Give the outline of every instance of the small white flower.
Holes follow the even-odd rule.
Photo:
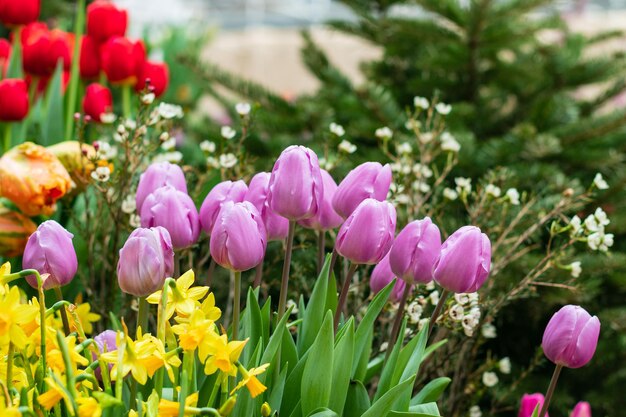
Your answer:
[[[575,278],[578,278],[582,272],[581,262],[579,261],[574,261],[576,262],[572,262],[569,266],[571,276]]]
[[[129,223],[131,226],[136,228],[141,226],[141,221],[140,216],[136,214],[132,214],[129,219]]]
[[[176,164],[182,161],[183,156],[181,152],[177,151],[170,151],[172,152],[167,152],[156,155],[153,159],[153,162],[161,162],[165,161]]]
[[[595,250],[599,250],[603,252],[607,252],[608,248],[612,246],[614,242],[614,238],[613,234],[605,234],[601,231],[590,234],[588,237],[587,243],[590,249]]]
[[[166,140],[161,144],[161,148],[166,151],[170,151],[174,149],[176,146],[176,138],[173,137]]]
[[[412,301],[407,307],[407,314],[409,318],[410,323],[414,324],[418,323],[420,319],[423,312],[423,308],[418,302]]]
[[[436,104],[435,109],[439,114],[443,115],[447,115],[451,112],[452,108],[452,106],[448,104],[441,102]]]
[[[230,168],[234,167],[237,163],[238,161],[235,155],[231,153],[226,153],[228,154],[223,154],[219,156],[219,163],[221,167],[226,168]]]
[[[575,235],[580,234],[582,231],[582,222],[579,216],[575,215],[576,216],[573,216],[569,223],[569,224],[572,228],[572,234]]]
[[[511,362],[509,358],[507,357],[503,357],[498,363],[498,367],[501,373],[506,374],[510,374],[511,370]]]
[[[606,182],[603,177],[601,173],[597,173],[594,178],[593,183],[594,186],[600,190],[604,190],[609,188],[609,186],[607,182]]]
[[[154,93],[147,93],[141,97],[141,100],[143,104],[149,105],[153,103],[156,97]]]
[[[409,119],[405,124],[405,128],[410,131],[414,131],[421,128],[421,122],[417,120],[413,119]]]
[[[430,104],[428,99],[424,97],[416,96],[413,101],[414,101],[414,106],[421,109],[425,110],[429,108]]]
[[[520,195],[517,189],[515,188],[509,188],[506,192],[506,196],[509,200],[512,205],[519,205],[520,203]]]
[[[597,220],[599,224],[603,226],[607,226],[610,222],[607,215],[602,209],[603,208],[598,207],[594,213],[594,216]]]
[[[443,191],[443,197],[447,199],[452,201],[457,199],[458,197],[458,193],[453,189],[445,187]]]
[[[216,148],[216,144],[213,142],[206,140],[200,143],[200,149],[204,152],[208,153],[212,153],[215,152]]]
[[[478,320],[475,316],[470,313],[470,314],[465,315],[462,319],[462,324],[464,328],[468,328],[473,330],[478,324]]]
[[[418,180],[418,181],[413,182],[412,187],[413,189],[422,193],[428,193],[431,189],[430,185],[427,182]]]
[[[121,143],[126,139],[126,135],[122,135],[116,132],[116,133],[113,134],[113,138],[115,142]]]
[[[222,137],[228,140],[229,140],[235,137],[236,135],[236,131],[229,126],[222,126],[220,132]]]
[[[501,189],[498,187],[492,184],[488,184],[485,188],[485,193],[495,198],[496,198],[500,197],[501,193]]]
[[[410,197],[406,194],[397,194],[394,199],[397,204],[403,205],[407,205],[411,202]]]
[[[91,177],[95,180],[101,182],[106,182],[108,181],[110,177],[110,172],[111,174],[109,167],[104,166],[106,167],[99,167],[95,169],[96,170],[91,173]]]
[[[418,139],[422,144],[426,144],[431,142],[434,138],[434,134],[431,132],[424,132],[419,135]]]
[[[413,165],[412,170],[415,175],[424,177],[425,178],[430,178],[433,176],[433,172],[427,165],[423,165],[419,163],[417,163]]]
[[[479,298],[479,296],[477,292],[472,292],[474,293],[469,293],[467,294],[469,302],[472,305],[477,305]]]
[[[131,119],[126,119],[124,123],[125,128],[129,130],[134,130],[137,128],[137,124],[135,120]]]
[[[117,131],[119,134],[123,134],[127,133],[127,130],[123,123],[117,126]]]
[[[330,122],[329,128],[330,132],[336,136],[339,137],[343,136],[345,134],[345,130],[342,125],[332,122],[331,124]]]
[[[296,302],[294,300],[290,299],[289,299],[286,304],[286,309],[288,309],[292,307],[291,314],[297,314],[299,310],[298,311],[298,306]]]
[[[237,113],[242,117],[246,116],[250,113],[251,109],[251,105],[248,103],[237,103],[235,107]]]
[[[443,151],[452,152],[456,153],[460,151],[461,147],[460,143],[448,132],[443,132],[440,138],[441,142],[441,148]]]
[[[460,321],[464,318],[465,311],[462,305],[458,304],[455,304],[450,308],[449,312],[449,316],[455,321]]]
[[[484,372],[482,376],[482,381],[484,385],[488,387],[492,387],[498,384],[499,380],[496,373],[494,372]]]
[[[403,143],[398,145],[397,148],[397,152],[400,154],[410,154],[413,152],[413,148],[412,147],[409,143],[405,142]]]
[[[456,179],[455,177],[456,191],[460,194],[467,194],[471,192],[471,178],[458,177]]]
[[[124,213],[131,214],[135,212],[136,210],[136,200],[135,195],[129,195],[122,201],[121,208]]]
[[[431,291],[435,289],[435,285],[434,281],[429,281],[426,285],[425,287],[427,291]]]
[[[157,109],[157,113],[161,118],[166,119],[183,118],[183,110],[181,106],[167,103],[161,102]]]
[[[458,293],[454,295],[454,298],[457,303],[461,305],[465,305],[469,303],[469,295],[465,293]]]
[[[472,406],[471,406],[469,410],[468,417],[482,417],[482,413],[480,407],[476,405]]]
[[[485,323],[481,329],[482,336],[488,339],[492,339],[497,337],[496,327],[493,324],[489,323]]]
[[[376,137],[380,139],[391,139],[393,136],[393,131],[388,127],[387,126],[376,129],[375,134]]]
[[[418,330],[420,330],[426,326],[428,324],[429,320],[428,318],[423,318],[422,320],[421,318],[418,324]]]
[[[469,327],[463,326],[463,330],[465,335],[468,337],[472,337],[474,333],[474,329]]]
[[[439,301],[439,291],[434,291],[429,294],[429,298],[432,305],[436,305]]]
[[[98,150],[96,154],[97,158],[109,160],[115,158],[117,155],[117,149],[115,146],[111,146],[108,142],[100,141],[96,141],[97,147]]]
[[[212,156],[208,156],[206,160],[208,166],[215,168],[218,168],[220,165],[218,159]]]
[[[473,306],[470,310],[469,315],[472,315],[476,321],[479,321],[481,316],[481,312],[479,307],[477,306]]]
[[[354,153],[357,149],[357,146],[346,140],[342,140],[340,144],[338,146],[339,151],[341,151],[350,154]]]
[[[113,113],[104,113],[100,115],[100,121],[104,124],[110,124],[114,123],[116,119],[116,115]]]
[[[388,346],[388,342],[383,342],[382,344],[381,342],[380,348],[380,352],[385,352],[387,350]]]
[[[147,133],[147,128],[144,124],[137,129],[137,135],[141,136],[145,136]]]
[[[168,132],[164,132],[159,136],[159,140],[162,142],[163,142],[167,141],[170,137],[170,136]]]

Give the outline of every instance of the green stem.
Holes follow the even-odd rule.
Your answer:
[[[77,411],[77,407],[75,401],[78,396],[76,390],[74,372],[67,344],[65,339],[61,333],[57,331],[56,336],[58,345],[61,351],[65,367],[66,384],[66,388],[70,394],[70,398],[74,413]]]
[[[131,107],[131,93],[130,86],[128,85],[123,85],[122,88],[122,95],[123,113],[125,118],[128,119],[130,118],[132,114]]]
[[[405,287],[401,301],[396,316],[392,330],[390,339],[388,343],[386,358],[388,358],[395,344],[397,339],[400,326],[404,317],[404,312],[407,299],[411,289],[411,285],[407,283]]]
[[[228,380],[228,376],[224,374],[224,375],[221,376],[221,382],[220,403],[220,407],[224,405],[226,402],[228,398],[229,391]]]
[[[212,389],[207,405],[210,407],[213,405],[217,396],[217,393],[219,389],[221,384],[220,385],[219,375],[215,382]]]
[[[334,319],[334,329],[336,333],[338,326],[342,311],[344,307],[346,302],[350,284],[359,264],[351,263],[350,268],[345,278],[340,295]]]
[[[549,407],[550,402],[556,387],[560,373],[563,367],[562,365],[557,365],[551,379],[549,387],[547,392],[545,398],[543,405],[539,414],[539,417],[545,417]]]
[[[319,275],[323,266],[325,255],[325,243],[326,231],[322,230],[318,232],[318,247],[317,270],[317,274]]]
[[[137,321],[137,335],[139,332],[139,328],[141,328],[143,334],[148,332],[148,321],[149,305],[147,301],[146,297],[139,297],[138,303],[139,307]]]
[[[179,417],[184,417],[185,413],[185,402],[188,395],[190,391],[190,381],[193,377],[193,373],[194,351],[185,351],[183,355],[183,362],[181,382],[182,382],[180,396],[178,400],[180,405],[179,406]]]
[[[67,93],[66,121],[65,130],[65,141],[71,140],[74,128],[74,114],[76,110],[79,75],[79,67],[81,40],[85,21],[85,0],[78,0],[77,5],[77,11],[75,24],[74,28],[75,42],[73,54],[73,58],[70,71],[70,80]]]
[[[6,386],[9,393],[12,385],[13,358],[14,350],[14,344],[11,342],[9,342],[9,345],[7,357],[7,361],[6,382]]]
[[[240,316],[240,310],[241,288],[241,271],[234,271],[234,287],[233,310],[232,336],[232,340],[237,340],[238,336]]]
[[[278,321],[282,317],[285,311],[287,299],[288,288],[289,274],[290,270],[291,258],[293,248],[293,244],[296,221],[291,220],[289,224],[289,230],[287,240],[287,244],[284,263],[282,272],[281,285],[280,295],[278,309]]]
[[[60,309],[60,310],[64,331],[66,336],[70,334],[70,329],[69,322],[67,314],[67,312],[64,306]],[[58,301],[63,301],[63,297],[61,288],[57,286],[57,287],[54,288]]]
[[[4,128],[3,135],[3,152],[6,153],[10,150],[11,146],[11,123],[4,123],[3,130]]]
[[[436,321],[439,316],[443,306],[449,294],[448,290],[443,289],[438,302],[435,309],[432,314],[428,326],[428,339],[429,339]]]
[[[168,289],[176,284],[174,278],[166,278],[162,291],[161,297],[161,301],[158,307],[157,326],[157,338],[162,342],[165,348],[165,336],[167,319],[165,315],[166,311],[168,296]],[[164,371],[161,367],[157,372],[155,376],[155,389],[160,399],[162,396],[162,392],[164,376]]]

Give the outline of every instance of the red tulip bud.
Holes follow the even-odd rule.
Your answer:
[[[114,84],[131,85],[135,85],[142,69],[146,58],[146,52],[143,42],[139,41],[133,42],[126,38],[120,37],[112,37],[102,46],[101,53],[101,62],[102,68],[110,82]]]
[[[40,11],[40,0],[0,0],[0,21],[4,24],[8,26],[24,25],[35,21],[38,19]]]
[[[28,87],[25,81],[20,79],[5,79],[0,82],[0,121],[6,122],[13,121],[21,121],[27,116],[29,109]]]
[[[128,20],[127,11],[117,7],[111,2],[106,0],[97,0],[88,6],[87,11],[87,34],[95,39],[99,43],[105,42],[110,38],[116,36],[124,36],[126,31]]]
[[[155,63],[150,61],[146,61],[143,66],[138,78],[138,81],[134,89],[139,92],[146,88],[146,85],[149,85],[149,90],[158,97],[162,95],[167,89],[169,82],[169,70],[166,63]]]
[[[84,113],[92,119],[98,122],[101,122],[101,115],[112,112],[112,104],[113,104],[111,91],[107,88],[97,83],[92,83],[87,87],[82,105]]]
[[[94,79],[99,76],[101,67],[99,45],[93,37],[87,36],[83,36],[81,42],[80,58],[79,62],[80,76],[85,79]]]

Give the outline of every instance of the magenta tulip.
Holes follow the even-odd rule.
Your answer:
[[[116,351],[117,349],[117,332],[113,330],[106,330],[94,337],[94,341],[99,352],[102,353]],[[98,365],[94,372],[95,375],[100,381],[102,376],[101,369]],[[92,351],[92,360],[96,361],[97,355]],[[108,365],[109,372],[112,368],[114,364],[110,363]]]
[[[23,269],[35,269],[41,274],[48,274],[44,281],[43,288],[48,289],[63,286],[71,282],[77,271],[78,263],[76,253],[72,241],[73,235],[54,220],[49,220],[40,224],[36,231],[30,236],[25,247],[22,262]],[[25,278],[33,288],[37,288],[37,280],[33,274]]]
[[[589,403],[588,402],[580,401],[582,402],[578,402],[570,415],[570,417],[592,417],[591,408]]]
[[[433,267],[441,251],[441,236],[438,228],[428,216],[422,220],[414,221],[408,224],[397,236],[390,250],[389,261],[392,270],[394,274],[409,284],[418,283],[426,284],[432,280],[432,275]]]
[[[271,174],[267,172],[259,172],[251,180],[246,194],[244,199],[253,204],[263,219],[268,237],[268,241],[284,241],[288,235],[289,221],[285,218],[279,215],[270,209],[267,199],[270,178]]]
[[[187,194],[187,187],[184,174],[181,168],[177,165],[166,162],[152,163],[141,176],[139,182],[136,194],[136,202],[137,212],[141,214],[141,209],[144,201],[148,196],[159,188],[163,186],[169,185],[182,192]]]
[[[486,280],[489,274],[491,263],[491,243],[486,234],[482,233],[478,227],[470,226],[463,226],[446,239],[441,248],[441,253],[434,266],[433,273],[434,280],[445,289],[457,293],[476,292]]]
[[[396,277],[391,268],[389,261],[389,252],[374,268],[370,277],[370,288],[373,293],[377,293],[385,287]],[[392,301],[397,302],[401,300],[406,286],[405,282],[398,278],[391,293],[390,298]]]
[[[521,400],[519,412],[517,417],[531,417],[535,409],[540,410],[544,403],[544,395],[540,393],[535,393],[533,394],[524,394]],[[548,417],[548,414],[545,415]]]
[[[225,181],[218,184],[213,187],[206,197],[201,207],[199,214],[201,226],[204,231],[210,235],[220,210],[225,202],[230,201],[235,203],[243,201],[248,188],[244,181],[239,180],[237,181]]]
[[[292,221],[306,219],[315,215],[319,209],[319,204],[323,198],[323,184],[317,156],[311,149],[301,146],[294,145],[285,149],[275,163],[270,178],[268,196],[269,207],[278,214]]]
[[[140,213],[141,227],[151,227],[162,226],[169,232],[174,249],[178,250],[189,247],[197,241],[200,230],[200,224],[196,207],[190,197],[185,193],[178,190],[170,185],[159,188],[148,196],[144,202]]]
[[[332,199],[338,187],[331,175],[325,170],[321,169],[321,173],[323,186],[323,199],[319,204],[319,210],[314,216],[308,219],[299,220],[299,224],[303,227],[319,231],[331,230],[340,226],[343,222],[343,218],[336,213],[332,205]]]
[[[570,368],[580,368],[589,362],[595,353],[598,341],[600,329],[600,321],[596,316],[592,316],[580,306],[566,305],[553,315],[544,332],[542,343],[542,347],[547,358],[556,364]]]
[[[362,202],[348,218],[341,227],[336,238],[336,249],[338,253],[356,264],[375,264],[380,262],[388,252],[394,240],[396,221],[396,212],[394,206],[388,202],[368,198]]]
[[[339,185],[333,197],[332,202],[333,207],[338,214],[346,219],[364,199],[371,198],[380,201],[386,200],[392,179],[391,167],[387,164],[384,166],[377,162],[367,162],[358,166],[350,172]]]
[[[257,210],[250,202],[245,201],[240,203],[226,202],[219,214],[211,235],[210,244],[210,252],[215,262],[225,268],[235,271],[244,271],[255,267],[263,261],[267,243],[266,231],[261,216]]]
[[[166,278],[171,277],[174,271],[174,253],[169,233],[164,227],[154,227],[149,229],[145,228],[139,228],[133,231],[120,251],[117,268],[118,282],[121,289],[127,293],[139,297],[145,297],[162,288]]]

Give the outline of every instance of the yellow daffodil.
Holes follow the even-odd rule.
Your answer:
[[[11,287],[7,293],[0,295],[0,345],[5,345],[12,342],[17,349],[23,349],[28,340],[27,336],[21,326],[33,320],[38,313],[38,309],[31,304],[20,304],[20,295],[18,287]]]
[[[155,365],[164,366],[169,377],[173,382],[175,379],[174,375],[173,368],[177,368],[181,365],[181,361],[177,354],[168,354],[165,350],[163,343],[158,339],[150,335],[146,335],[145,338],[149,339],[149,342],[153,344],[154,347],[153,356],[159,360]],[[149,373],[151,377],[154,372],[157,368],[151,373]]]
[[[215,334],[215,326],[214,321],[206,318],[203,310],[195,310],[191,315],[187,323],[180,324],[172,326],[172,331],[179,336],[179,344],[184,350],[191,351],[195,350],[206,339],[207,333],[211,333]]]
[[[241,366],[239,368],[242,376],[242,380],[238,384],[231,392],[231,395],[245,385],[248,389],[253,399],[265,391],[268,388],[260,382],[256,377],[258,375],[263,374],[269,365],[270,364],[264,364],[259,367],[247,370]]]
[[[85,366],[89,364],[89,362],[86,358],[76,351],[76,336],[67,336],[66,339],[67,349],[74,373],[78,370],[78,365]],[[58,347],[49,351],[47,355],[48,365],[60,374],[64,374],[66,370],[62,352]]]
[[[1,401],[0,402],[0,415],[4,417],[22,417],[22,413],[19,410],[17,406],[8,406],[6,405],[4,400],[3,400]]]
[[[81,397],[76,400],[78,407],[78,417],[102,417],[102,409],[96,399],[89,397]]]
[[[9,275],[11,272],[11,266],[9,262],[6,262],[0,266],[0,282],[2,282],[3,278],[5,275]]]
[[[202,362],[208,355],[208,358],[205,363],[205,374],[210,375],[219,370],[228,375],[232,376],[236,375],[237,369],[236,364],[248,339],[241,341],[234,341],[228,342],[226,335],[215,335],[207,342],[199,346],[199,357]]]
[[[38,396],[38,400],[39,404],[47,410],[50,410],[57,404],[62,400],[65,400],[66,404],[71,404],[70,400],[68,396],[68,392],[65,388],[58,385],[54,378],[48,377],[44,379],[46,380],[47,391],[43,393]]]
[[[180,403],[163,399],[161,399],[159,403],[158,409],[159,413],[159,417],[175,417],[179,416]],[[188,396],[185,400],[185,408],[191,407],[195,407],[197,403],[198,399],[198,393],[195,393]],[[196,413],[190,413],[185,410],[185,416],[198,414]]]
[[[28,379],[25,370],[21,367],[16,366],[14,362],[12,373],[12,377],[11,386],[15,388],[19,391],[21,388],[29,386]],[[6,381],[7,377],[7,361],[5,360],[0,363],[0,381]],[[1,352],[0,355],[5,355],[7,352]],[[1,398],[0,402],[2,402]]]
[[[72,310],[72,314],[68,314],[70,325],[71,331],[78,331],[78,324],[81,325],[83,330],[86,335],[90,335],[93,331],[93,327],[92,323],[99,321],[101,317],[100,315],[95,313],[91,312],[91,306],[87,303],[80,303],[81,299],[77,299],[74,306],[70,306],[70,310]],[[76,323],[74,316],[76,314],[80,323]]]
[[[168,295],[165,315],[167,319],[171,318],[175,311],[181,317],[189,317],[195,309],[200,306],[199,300],[205,296],[209,288],[204,286],[191,287],[195,279],[194,271],[189,270],[176,280],[175,289],[167,287]],[[160,304],[161,300],[162,291],[157,291],[148,297],[147,301],[152,304]]]

